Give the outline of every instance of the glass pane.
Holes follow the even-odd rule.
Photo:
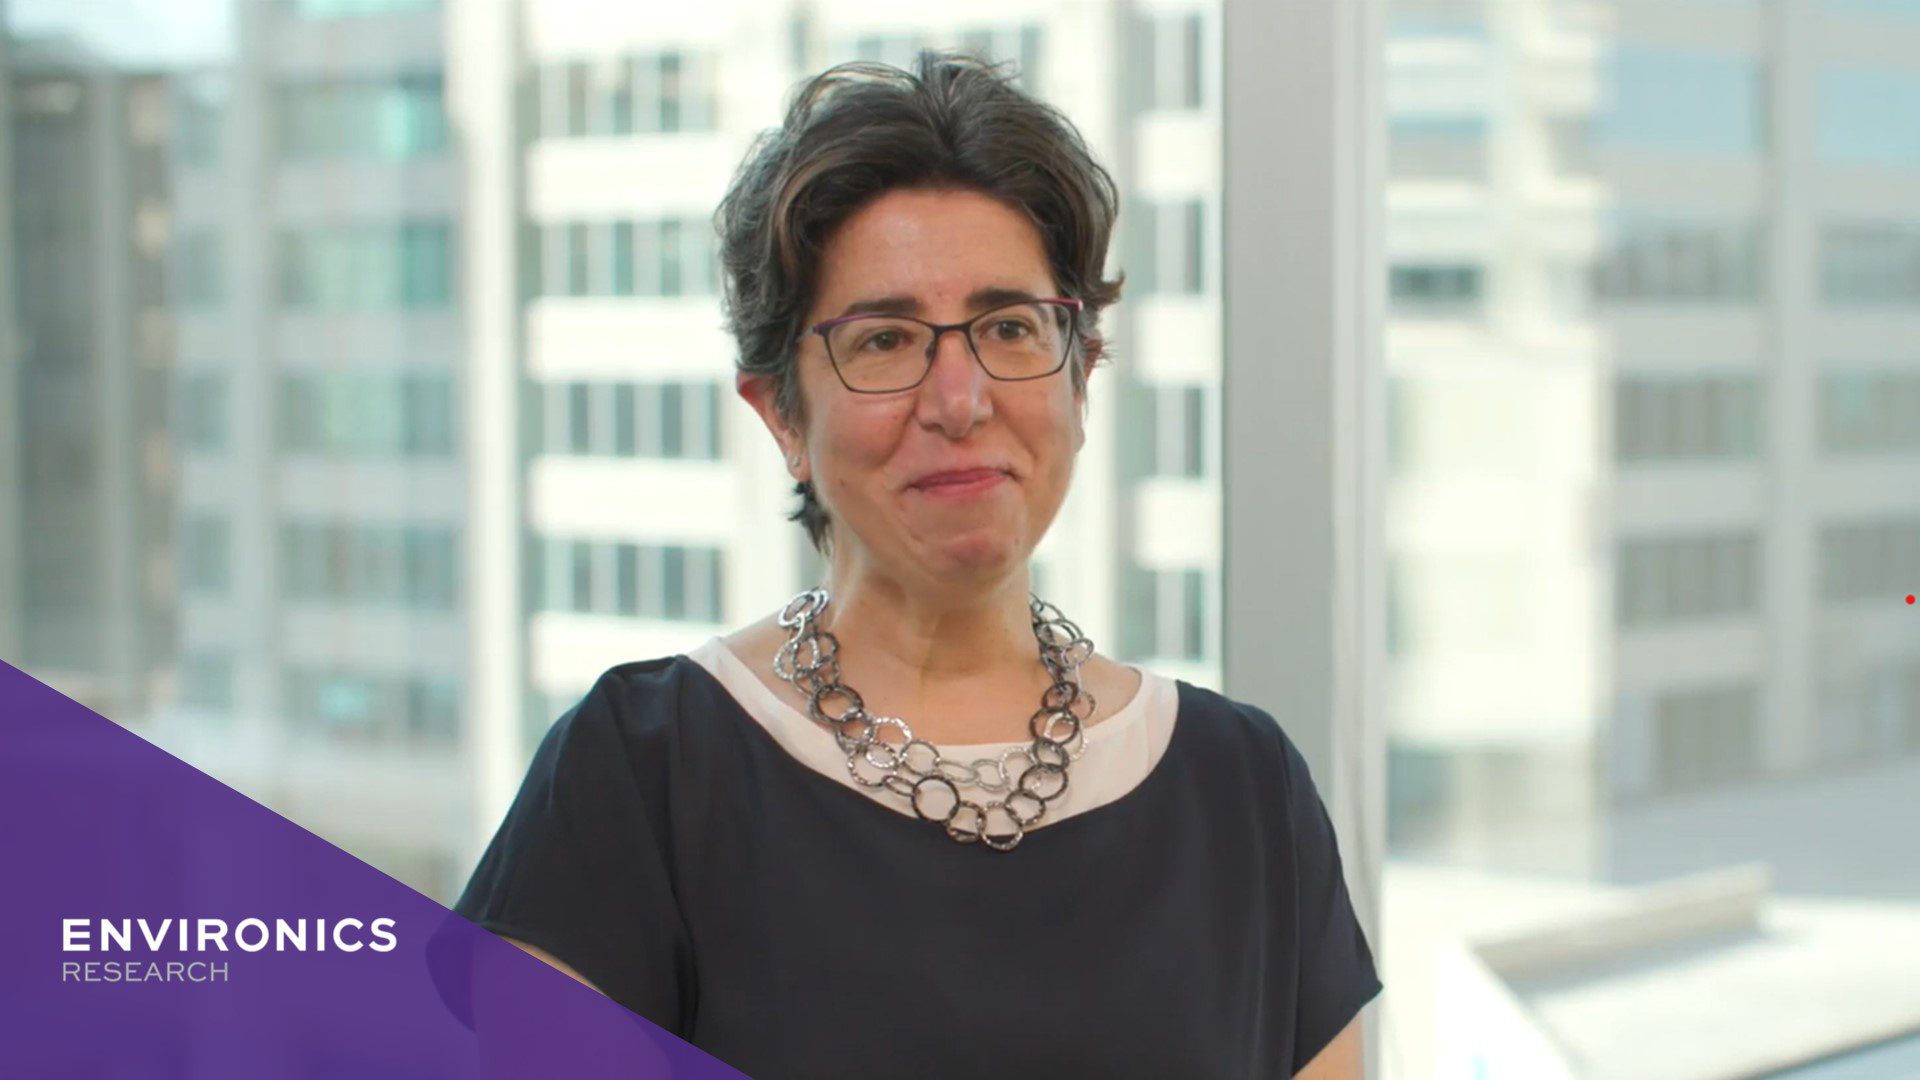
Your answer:
[[[211,0],[115,13],[127,3],[10,5],[4,21],[22,46],[11,65],[10,325],[22,468],[1,472],[0,521],[33,521],[19,548],[23,666],[99,687],[103,713],[153,728],[180,756],[277,805],[315,808],[308,825],[443,900],[453,899],[501,792],[471,790],[472,777],[518,775],[533,751],[527,709],[574,703],[615,658],[750,623],[819,578],[824,561],[806,545],[758,417],[736,392],[713,213],[738,162],[801,79],[857,55],[911,65],[917,49],[967,46],[1017,67],[1019,84],[1073,119],[1119,186],[1120,212],[1105,271],[1127,283],[1098,326],[1121,362],[1098,364],[1088,382],[1088,436],[1074,486],[1051,523],[1046,594],[1110,657],[1205,685],[1218,685],[1218,539],[1183,524],[1218,519],[1219,262],[1219,3],[800,5],[753,0],[638,26],[620,11],[512,2],[510,35],[455,37],[487,8],[427,0]],[[1901,260],[1902,241],[1867,219],[1826,243],[1835,282]],[[352,785],[298,769],[344,746],[368,758]],[[525,618],[518,656],[480,656],[496,618]],[[470,693],[476,665],[507,665],[511,705]],[[512,85],[454,77],[466,62],[511,76]],[[504,747],[518,757],[477,771],[468,760]]]
[[[1912,201],[1920,79],[1883,44],[1915,26],[1873,0],[1778,4],[1745,0],[1390,0],[1386,47],[1385,361],[1393,462],[1384,493],[1386,659],[1364,686],[1380,695],[1387,747],[1387,865],[1382,879],[1388,1007],[1384,1076],[1647,1075],[1666,1069],[1811,1077],[1825,1071],[1781,1066],[1854,1047],[1849,1018],[1877,995],[1853,974],[1795,1010],[1795,1031],[1774,1027],[1737,1047],[1713,1034],[1713,1014],[1758,1015],[1771,982],[1804,963],[1864,974],[1882,959],[1871,935],[1802,949],[1787,923],[1819,936],[1856,906],[1908,921],[1920,914],[1920,878],[1888,867],[1898,833],[1849,823],[1920,818],[1920,761],[1909,731],[1911,673],[1920,672],[1920,624],[1903,600],[1913,589],[1917,453],[1893,421],[1920,375],[1911,330],[1920,306],[1920,204]],[[1404,957],[1462,958],[1472,975],[1449,975]],[[1777,977],[1744,966],[1762,952],[1780,958]]]

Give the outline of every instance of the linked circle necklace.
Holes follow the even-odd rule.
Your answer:
[[[1030,593],[1029,610],[1040,657],[1053,679],[1028,723],[1029,743],[1010,747],[997,757],[964,762],[950,760],[933,744],[917,737],[905,719],[869,713],[858,691],[840,680],[838,639],[818,624],[830,598],[824,586],[797,593],[782,609],[777,621],[790,635],[772,660],[774,673],[808,695],[808,714],[830,731],[845,754],[851,779],[863,787],[884,789],[907,800],[917,818],[942,826],[949,837],[960,843],[979,842],[996,851],[1011,851],[1067,789],[1069,767],[1085,752],[1087,723],[1094,713],[1095,697],[1079,684],[1078,670],[1093,654],[1094,644],[1054,606]],[[996,795],[982,802],[961,792],[962,784]],[[902,741],[897,745],[880,738],[884,729],[896,729]]]

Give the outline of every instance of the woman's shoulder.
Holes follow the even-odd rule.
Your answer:
[[[543,751],[564,757],[577,750],[593,754],[622,749],[630,760],[637,760],[650,750],[678,740],[683,726],[680,719],[690,703],[686,668],[692,663],[684,654],[675,654],[625,661],[606,667],[577,701],[554,719],[542,742]]]
[[[1209,743],[1222,749],[1271,755],[1290,745],[1282,726],[1268,711],[1254,704],[1233,698],[1215,689],[1175,678],[1179,693],[1180,723],[1191,723],[1195,731]]]

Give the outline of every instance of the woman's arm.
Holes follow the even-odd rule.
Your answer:
[[[524,973],[511,974],[512,955],[497,948],[475,949],[472,976],[473,1029],[477,1039],[483,1076],[491,1080],[566,1073],[576,1066],[567,1057],[569,1032],[551,1027],[552,1014],[537,1019],[523,1014]],[[612,1028],[588,1022],[576,1009],[560,1014],[574,1018],[584,1024],[581,1034],[590,1034],[589,1044],[602,1049],[610,1038],[632,1038],[634,1060],[649,1060],[649,1053],[637,1028],[617,1035]],[[569,965],[536,946],[502,935],[503,939],[595,990],[600,989]]]
[[[569,965],[544,950],[522,941],[509,937],[503,937],[503,939],[561,971],[583,984],[604,994],[598,987]]]
[[[1362,1023],[1360,1014],[1356,1016],[1341,1032],[1296,1074],[1297,1080],[1364,1080]]]

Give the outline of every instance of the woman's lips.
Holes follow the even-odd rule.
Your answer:
[[[915,490],[927,496],[942,498],[961,498],[988,491],[1007,478],[1007,473],[997,469],[977,469],[960,472],[941,474],[913,486]]]

